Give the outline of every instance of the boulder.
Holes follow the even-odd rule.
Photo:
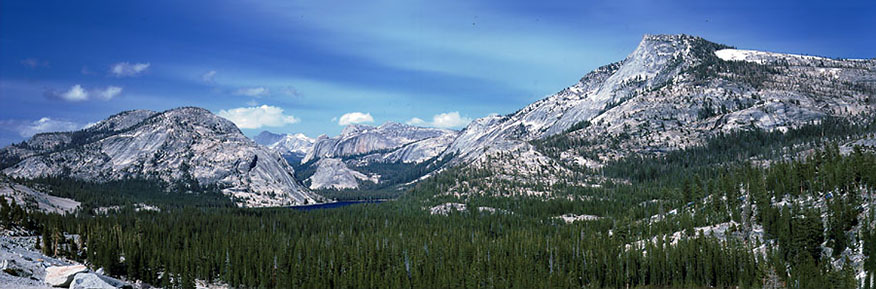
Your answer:
[[[70,285],[69,289],[105,289],[126,288],[130,288],[130,286],[122,281],[109,277],[92,273],[78,273],[74,278]]]
[[[83,265],[72,265],[68,266],[53,266],[46,268],[45,282],[50,285],[56,287],[64,287],[69,286],[73,279],[76,274],[79,273],[85,272],[89,269]]]
[[[0,264],[0,270],[10,275],[18,277],[30,278],[34,273],[28,268],[20,264],[14,260],[3,260]]]

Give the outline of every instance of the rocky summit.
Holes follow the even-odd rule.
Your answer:
[[[263,131],[252,139],[257,143],[263,145],[285,157],[292,157],[300,161],[303,158],[312,150],[316,140],[300,133],[296,134],[277,134],[266,131]]]
[[[296,205],[317,203],[325,200],[302,186],[293,178],[294,170],[280,155],[261,146],[246,138],[234,124],[201,108],[183,107],[162,112],[142,111],[129,111],[120,113],[80,131],[37,134],[25,142],[2,149],[3,174],[13,177],[26,179],[41,178],[68,178],[96,182],[131,179],[153,180],[169,184],[185,183],[198,187],[216,187],[240,206],[254,207]]]
[[[632,154],[666,152],[702,144],[709,138],[722,133],[757,129],[783,131],[818,121],[827,117],[852,118],[872,113],[876,107],[876,60],[833,59],[821,57],[742,50],[689,35],[646,35],[635,50],[622,61],[606,65],[587,74],[573,85],[508,115],[495,115],[475,120],[464,129],[443,154],[456,156],[447,166],[469,166],[486,168],[512,179],[526,179],[541,172],[552,171],[548,184],[559,180],[569,166],[600,167],[604,162],[619,159]],[[556,146],[559,141],[581,145]]]

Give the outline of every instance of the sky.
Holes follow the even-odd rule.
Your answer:
[[[876,58],[876,1],[634,1],[530,1],[508,0],[468,1],[333,1],[225,1],[221,0],[151,1],[26,1],[0,0],[0,5],[0,145],[19,142],[38,132],[76,130],[119,112],[134,109],[166,110],[182,106],[200,106],[233,121],[250,137],[265,129],[272,132],[338,135],[344,125],[356,123],[378,125],[387,121],[460,129],[473,119],[496,113],[507,114],[569,86],[596,67],[625,59],[645,34],[690,34],[740,48],[846,58]]]

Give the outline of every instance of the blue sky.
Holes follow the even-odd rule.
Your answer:
[[[335,135],[348,123],[410,122],[422,125],[459,128],[472,119],[495,113],[505,114],[570,85],[595,67],[624,59],[646,33],[684,33],[743,48],[849,58],[876,58],[876,5],[874,1],[721,1],[525,1],[507,0],[485,1],[198,1],[5,1],[0,2],[0,145],[17,142],[40,131],[77,129],[123,110],[138,109],[164,110],[180,106],[200,106],[235,120],[248,136],[263,130]]]

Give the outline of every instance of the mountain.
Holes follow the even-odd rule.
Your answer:
[[[67,198],[52,196],[39,190],[26,186],[12,182],[4,177],[0,177],[0,198],[8,198],[11,202],[13,199],[16,203],[29,210],[36,210],[47,213],[57,213],[61,214],[73,212],[80,207],[80,202]]]
[[[419,127],[393,122],[388,122],[376,127],[359,124],[346,126],[339,136],[330,138],[325,136],[319,137],[313,147],[301,161],[305,166],[312,167],[313,175],[305,177],[311,189],[360,189],[359,180],[378,184],[392,178],[392,174],[405,174],[413,168],[440,155],[459,133],[453,130]],[[387,164],[395,164],[391,170],[383,169],[378,172],[371,169]]]
[[[278,142],[284,138],[287,134],[280,134],[274,133],[267,131],[263,131],[252,138],[255,143],[262,145],[269,146]]]
[[[324,158],[319,160],[314,164],[316,168],[314,174],[307,179],[309,181],[311,189],[335,189],[339,190],[348,189],[359,189],[359,181],[370,181],[373,183],[379,183],[379,175],[368,176],[360,172],[350,169],[341,159],[329,158]]]
[[[312,150],[316,140],[300,133],[296,134],[277,134],[266,131],[263,131],[252,139],[257,143],[263,145],[285,157],[291,162],[294,161],[299,162]]]
[[[727,132],[751,130],[784,131],[829,117],[849,118],[872,113],[876,99],[876,60],[850,60],[736,49],[689,35],[646,35],[635,50],[622,61],[606,65],[587,74],[573,85],[508,115],[494,115],[476,120],[466,127],[442,155],[454,157],[447,167],[485,168],[500,178],[531,183],[536,175],[544,176],[539,182],[550,184],[562,182],[578,167],[599,168],[606,162],[637,154],[657,154],[703,144],[707,139]],[[548,193],[518,188],[515,193],[532,194]]]
[[[122,112],[80,131],[37,134],[25,142],[2,148],[3,174],[13,177],[26,179],[43,178],[65,178],[93,182],[104,182],[137,179],[150,180],[172,185],[180,185],[192,189],[215,187],[239,205],[250,207],[295,205],[317,203],[325,199],[312,193],[295,181],[293,168],[278,154],[258,145],[244,136],[234,124],[201,108],[183,107],[162,112],[140,110]]]
[[[429,139],[433,141],[418,146],[417,152],[405,154],[391,159],[407,163],[421,162],[438,154],[430,153],[437,147],[444,146],[449,138],[456,135],[456,131],[443,129],[418,127],[394,122],[387,122],[377,127],[359,124],[346,126],[339,136],[332,138],[325,137],[318,139],[312,150],[301,162],[306,162],[320,158],[341,157],[368,154],[372,152],[394,150],[410,144]]]

